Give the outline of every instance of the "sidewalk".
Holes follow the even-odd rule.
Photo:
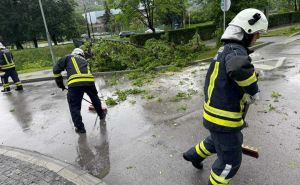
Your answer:
[[[0,146],[0,184],[11,184],[15,185],[19,184],[42,185],[58,185],[62,184],[69,185],[106,185],[103,181],[88,174],[87,172],[77,169],[71,165],[43,155],[36,152],[31,152],[19,149],[8,147]]]

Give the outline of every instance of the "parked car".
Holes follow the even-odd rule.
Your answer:
[[[156,33],[163,32],[165,31],[158,28],[155,28],[155,31]],[[154,32],[150,29],[149,29],[144,32],[146,33],[152,33]]]
[[[123,31],[119,33],[119,36],[122,38],[127,37],[131,37],[129,36],[134,35],[137,33],[133,32],[127,31]]]

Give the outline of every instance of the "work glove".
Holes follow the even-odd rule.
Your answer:
[[[259,100],[259,93],[256,93],[256,94],[252,96],[247,94],[246,101],[247,99],[247,104],[252,104],[257,100]]]
[[[56,78],[55,79],[56,83],[58,87],[62,89],[63,92],[66,88],[63,81],[63,77],[61,76]]]

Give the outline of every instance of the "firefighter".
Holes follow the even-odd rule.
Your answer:
[[[15,64],[13,60],[13,56],[10,50],[8,49],[0,42],[0,68],[4,73],[5,74],[1,76],[1,80],[3,84],[4,89],[0,91],[3,92],[10,92],[10,86],[8,80],[10,76],[16,86],[16,91],[22,91],[23,89],[23,87],[21,82],[19,79],[18,74],[15,68]]]
[[[205,128],[209,130],[210,134],[205,140],[200,142],[196,146],[191,148],[182,155],[184,159],[192,163],[193,166],[199,169],[203,168],[202,160],[216,153],[218,157],[214,163],[213,163],[209,179],[209,185],[227,185],[231,179],[237,172],[241,164],[242,158],[242,150],[241,146],[243,142],[243,136],[241,131],[245,123],[243,119],[244,108],[247,103],[253,103],[258,97],[259,90],[257,82],[257,77],[249,55],[252,52],[247,48],[252,46],[259,37],[261,32],[267,31],[268,23],[266,16],[260,11],[256,9],[250,8],[242,11],[236,15],[222,35],[221,40],[224,44],[219,50],[209,67],[206,77],[204,89],[205,97],[203,116],[203,123]]]
[[[97,113],[101,120],[105,120],[106,115],[107,111],[106,109],[102,109],[101,102],[97,94],[98,94],[94,81],[95,81],[93,75],[92,75],[87,61],[84,56],[85,56],[83,50],[79,48],[75,48],[71,54],[61,58],[53,69],[55,79],[57,86],[63,90],[66,89],[64,84],[63,79],[61,72],[65,70],[67,71],[68,85],[68,92],[67,97],[70,111],[72,119],[74,123],[75,128],[75,132],[80,133],[86,133],[85,127],[82,121],[82,117],[80,112],[81,110],[81,103],[85,92],[89,96],[94,107]]]

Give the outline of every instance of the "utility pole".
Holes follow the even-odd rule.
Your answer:
[[[91,39],[91,35],[90,31],[89,26],[87,15],[86,6],[84,0],[82,0],[84,7],[84,9],[86,21],[88,34],[89,39]]]
[[[47,38],[50,51],[52,59],[52,62],[54,66],[56,62],[56,61],[52,45],[52,43],[48,29],[47,24],[45,17],[43,8],[41,0],[39,0],[39,3],[42,16],[46,32],[46,34]]]
[[[89,15],[91,27],[93,38],[94,39],[95,39],[94,30],[93,29],[93,25],[90,12],[89,11]]]

